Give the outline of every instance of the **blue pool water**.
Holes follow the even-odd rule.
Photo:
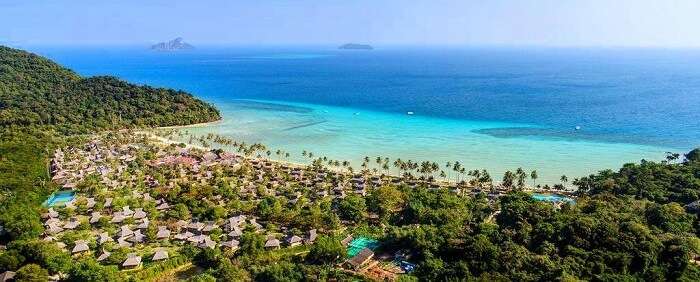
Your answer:
[[[348,244],[347,249],[347,255],[351,258],[358,254],[362,249],[367,248],[371,249],[372,250],[376,249],[379,245],[379,242],[373,239],[368,238],[364,237],[359,237],[354,239]]]
[[[574,203],[575,201],[574,199],[562,195],[552,194],[540,194],[536,193],[531,196],[536,200],[540,201],[555,202],[569,202]]]
[[[64,204],[71,201],[75,198],[75,192],[73,191],[59,191],[52,194],[51,195],[43,204],[46,207],[50,207],[66,205]]]
[[[177,53],[151,52],[140,47],[36,47],[30,49],[66,65],[84,75],[115,75],[133,82],[184,89],[216,105],[222,112],[225,121],[214,126],[189,129],[198,134],[215,133],[250,142],[263,142],[274,151],[279,149],[292,153],[291,161],[306,162],[300,153],[305,150],[334,159],[349,160],[356,169],[364,156],[436,161],[440,163],[459,161],[468,169],[488,169],[495,179],[500,179],[503,171],[519,168],[538,171],[540,183],[557,183],[562,173],[573,178],[641,159],[660,160],[667,151],[685,152],[700,144],[700,50],[622,49],[409,48],[393,47],[364,52],[337,50],[333,47],[275,47],[257,48],[200,46],[197,50]]]

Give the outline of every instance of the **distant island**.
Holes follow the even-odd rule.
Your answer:
[[[338,49],[351,50],[372,50],[374,49],[371,45],[363,44],[348,43],[338,47]]]
[[[190,50],[195,48],[191,45],[183,41],[184,40],[180,37],[179,37],[167,42],[162,42],[152,45],[151,48],[153,50],[167,51],[182,50]]]

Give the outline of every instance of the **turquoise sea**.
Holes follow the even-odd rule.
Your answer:
[[[349,160],[357,169],[363,156],[399,158],[404,160],[460,161],[468,169],[488,169],[496,180],[507,169],[538,170],[540,182],[557,183],[563,173],[571,179],[640,159],[662,160],[666,151],[684,152],[700,145],[700,51],[655,49],[579,49],[416,47],[379,47],[373,51],[336,50],[333,46],[285,47],[203,47],[187,52],[153,52],[140,47],[94,47],[27,47],[85,75],[114,75],[132,82],[183,89],[216,105],[223,112],[224,120],[217,125],[187,129],[196,133],[215,133],[250,142],[262,142],[274,151],[278,149],[290,152],[292,161],[304,162],[301,152],[305,150],[334,159]]]

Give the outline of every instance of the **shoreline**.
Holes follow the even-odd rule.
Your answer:
[[[200,145],[168,139],[164,137],[158,136],[151,132],[145,131],[138,132],[144,134],[162,144],[168,145],[175,144],[185,144],[186,148],[192,148],[205,151],[209,151],[216,148],[207,147]],[[248,157],[222,147],[221,149],[235,154],[243,158],[250,160],[262,160],[267,161],[281,165],[285,165],[296,168],[305,168],[309,166],[309,164],[300,163],[284,160],[280,160],[263,157],[258,158],[254,157]],[[575,188],[570,190],[571,186],[565,185],[565,190],[548,190],[527,185],[526,185],[523,190],[537,193],[558,194],[570,196],[575,192]],[[435,178],[434,183],[446,187],[458,186],[459,182],[449,179],[439,179]],[[336,173],[339,173],[351,175],[346,169],[330,167],[324,165],[325,168]],[[390,172],[389,174],[382,173],[378,175],[379,177],[401,178],[401,175],[396,175]],[[494,188],[500,186],[500,181],[494,180],[493,182]],[[466,186],[473,189],[468,185]]]
[[[217,119],[219,120],[209,122],[199,123],[187,125],[165,126],[167,127],[157,127],[154,129],[181,129],[185,128],[202,127],[210,126],[219,124],[223,122],[224,120],[223,118]]]

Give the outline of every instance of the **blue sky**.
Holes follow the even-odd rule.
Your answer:
[[[0,0],[0,44],[146,44],[181,36],[193,44],[242,44],[247,45],[368,43],[377,45],[400,44],[423,45],[511,45],[700,47],[700,0],[447,0],[228,0],[179,1],[175,0],[30,0]]]

